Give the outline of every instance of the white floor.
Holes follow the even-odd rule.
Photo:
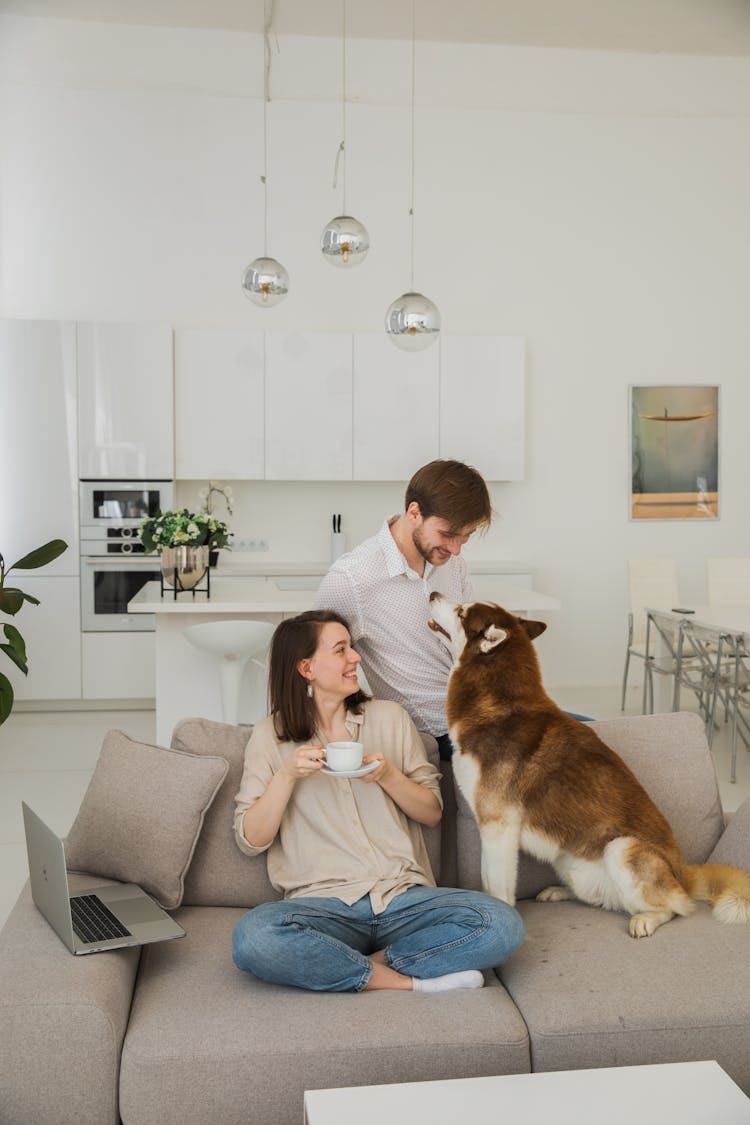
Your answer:
[[[0,927],[4,922],[26,878],[27,868],[20,802],[24,800],[58,833],[64,836],[70,828],[94,767],[103,737],[107,730],[117,728],[142,741],[153,742],[155,737],[154,711],[100,711],[66,712],[14,712],[0,729]],[[729,753],[727,728],[720,728],[714,739],[714,756],[724,808],[733,811],[750,793],[750,755],[740,743],[736,784],[729,783]],[[554,700],[567,709],[601,719],[619,716],[619,688],[572,688],[553,691]],[[627,713],[640,714],[640,693],[635,686],[628,694]]]

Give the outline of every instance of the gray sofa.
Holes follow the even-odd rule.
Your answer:
[[[221,766],[221,777],[200,813],[196,839],[178,879],[182,903],[175,914],[189,935],[176,942],[83,957],[71,957],[23,892],[0,936],[0,1121],[20,1125],[106,1125],[121,1120],[127,1125],[270,1125],[301,1122],[304,1089],[713,1058],[750,1094],[750,927],[720,925],[702,904],[693,916],[667,924],[650,939],[630,939],[625,916],[573,903],[537,903],[530,897],[554,878],[544,865],[524,860],[519,880],[520,906],[527,928],[526,944],[477,991],[426,995],[396,992],[321,995],[269,985],[235,969],[230,958],[230,931],[244,909],[273,896],[262,857],[247,860],[235,846],[231,832],[233,797],[238,787],[248,730],[196,719],[182,721],[174,731],[171,763],[207,755]],[[697,716],[683,714],[618,719],[594,724],[601,736],[623,755],[671,820],[688,862],[713,858],[750,868],[750,800],[725,826],[710,754]],[[475,823],[461,798],[441,829],[426,833],[431,857],[464,886],[478,886],[479,846]],[[89,793],[87,815],[69,837],[80,858],[92,816]],[[165,809],[177,805],[170,787],[159,796]],[[137,843],[149,853],[147,824]],[[97,881],[75,874],[73,888]],[[128,759],[128,746],[118,745],[119,760]]]

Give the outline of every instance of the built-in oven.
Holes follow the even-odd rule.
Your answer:
[[[127,605],[145,583],[160,578],[160,560],[158,556],[146,556],[137,532],[144,517],[172,508],[172,482],[150,482],[80,481],[81,616],[82,632],[153,631],[154,615],[127,613]]]

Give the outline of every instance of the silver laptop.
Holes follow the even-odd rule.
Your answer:
[[[70,896],[63,841],[22,801],[32,896],[36,906],[72,953],[83,954],[185,937],[185,931],[141,888],[133,884],[106,884]]]

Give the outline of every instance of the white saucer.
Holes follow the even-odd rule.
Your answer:
[[[349,779],[362,777],[372,772],[381,764],[379,760],[368,764],[356,770],[344,770],[334,771],[324,766],[320,772],[328,776]]]

